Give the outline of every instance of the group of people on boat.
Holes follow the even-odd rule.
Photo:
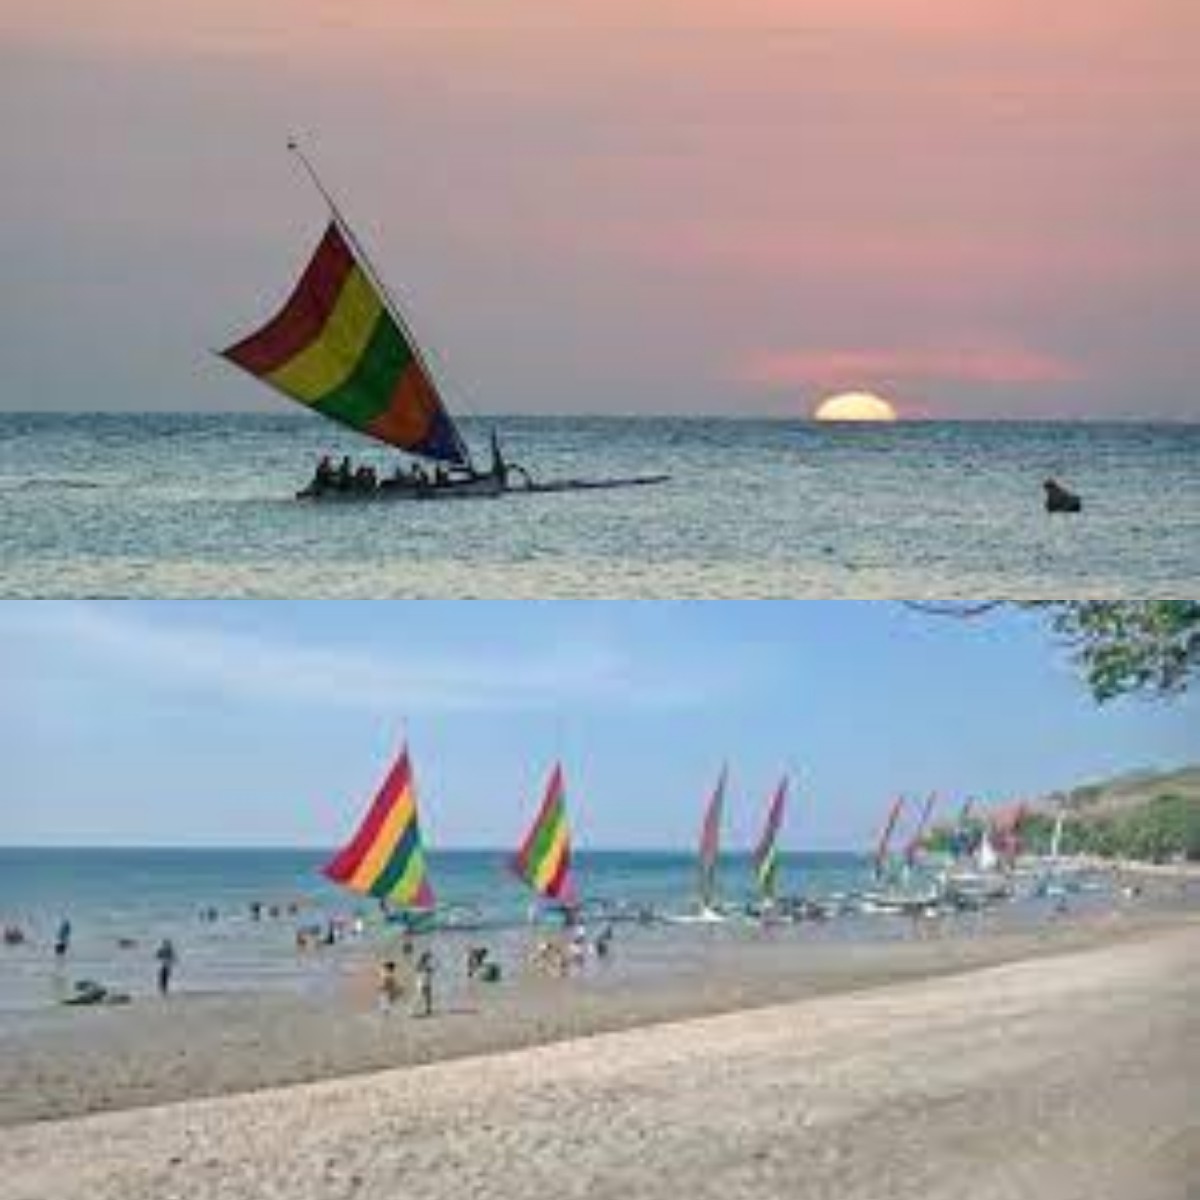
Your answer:
[[[427,495],[482,479],[495,479],[503,489],[514,471],[528,482],[528,477],[521,467],[506,460],[497,436],[493,433],[491,445],[491,465],[484,473],[471,464],[447,467],[439,463],[430,468],[418,462],[411,465],[399,461],[391,473],[381,476],[374,466],[367,464],[355,465],[349,456],[343,456],[336,465],[328,453],[319,459],[312,480],[300,495],[309,497],[327,495],[371,496],[383,493],[401,491]]]
[[[381,478],[375,467],[368,464],[354,465],[348,456],[344,456],[336,467],[328,454],[319,461],[312,480],[306,491],[310,494],[320,495],[334,493],[354,495],[370,495],[394,489],[408,489],[421,492],[429,491],[475,475],[473,471],[466,474],[453,474],[440,464],[429,471],[419,463],[409,467],[399,462],[392,473]]]

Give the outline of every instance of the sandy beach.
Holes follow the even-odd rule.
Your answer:
[[[1180,917],[1077,949],[847,993],[338,1080],[9,1128],[0,1133],[0,1195],[22,1200],[59,1193],[120,1198],[187,1196],[492,1196],[522,1194],[661,1196],[665,1188],[693,1196],[1101,1197],[1176,1200],[1196,1193],[1200,1175],[1200,922]]]
[[[0,1126],[224,1094],[502,1051],[646,1025],[880,987],[1137,938],[1195,914],[1195,900],[1172,885],[1158,884],[1134,901],[1096,900],[1065,917],[1005,908],[916,926],[897,918],[876,919],[849,935],[840,922],[764,933],[753,929],[679,931],[668,936],[629,928],[619,937],[614,962],[595,964],[568,979],[547,978],[510,961],[503,985],[462,986],[459,943],[439,937],[438,1017],[432,1021],[411,1020],[406,1002],[386,1014],[376,1004],[376,950],[369,944],[350,948],[335,991],[181,993],[167,1001],[139,994],[128,1007],[73,1009],[51,1005],[0,1026]]]

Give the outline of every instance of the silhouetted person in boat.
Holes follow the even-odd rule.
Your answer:
[[[337,470],[336,477],[337,486],[339,490],[348,491],[352,486],[354,474],[351,462],[348,456],[344,456]]]
[[[334,484],[335,472],[329,455],[324,455],[320,460],[315,471],[313,483],[313,490],[320,492],[330,489]]]
[[[1079,513],[1082,509],[1082,502],[1079,496],[1062,487],[1057,481],[1051,478],[1044,482],[1045,500],[1045,508],[1048,513]]]
[[[491,433],[491,453],[492,457],[491,474],[498,478],[502,485],[507,485],[508,465],[504,457],[497,432],[493,429]]]

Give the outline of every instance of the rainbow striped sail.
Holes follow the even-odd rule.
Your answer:
[[[789,779],[785,776],[778,785],[770,804],[764,829],[754,853],[754,868],[758,891],[762,901],[769,902],[775,901],[778,881],[778,837],[784,818]]]
[[[429,881],[419,825],[414,776],[406,747],[381,787],[368,813],[352,839],[324,868],[325,875],[335,882],[355,892],[388,901],[399,908],[428,909],[435,905],[434,893]]]
[[[720,850],[720,837],[728,775],[727,768],[723,766],[716,786],[710,797],[702,825],[699,852],[699,890],[701,905],[706,909],[712,908],[716,900],[716,876]]]
[[[277,391],[328,418],[409,453],[457,465],[466,465],[470,456],[411,335],[355,249],[355,241],[336,218],[329,223],[322,240],[286,304],[266,325],[223,351],[221,355]]]
[[[876,851],[874,863],[874,874],[877,879],[882,876],[887,865],[893,833],[906,802],[905,797],[899,796],[893,803],[880,836]]]
[[[556,764],[553,769],[541,807],[520,848],[510,864],[515,875],[541,896],[565,906],[573,906],[577,899],[571,868],[571,849],[566,807],[565,785],[561,765]]]

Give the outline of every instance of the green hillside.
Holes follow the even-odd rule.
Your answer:
[[[1068,792],[1051,794],[1038,802],[1022,833],[1026,848],[1035,853],[1048,850],[1056,812],[1064,811],[1063,853],[1089,853],[1157,862],[1183,858],[1200,862],[1200,767],[1193,766],[1169,772],[1136,772],[1102,782],[1086,784]]]

